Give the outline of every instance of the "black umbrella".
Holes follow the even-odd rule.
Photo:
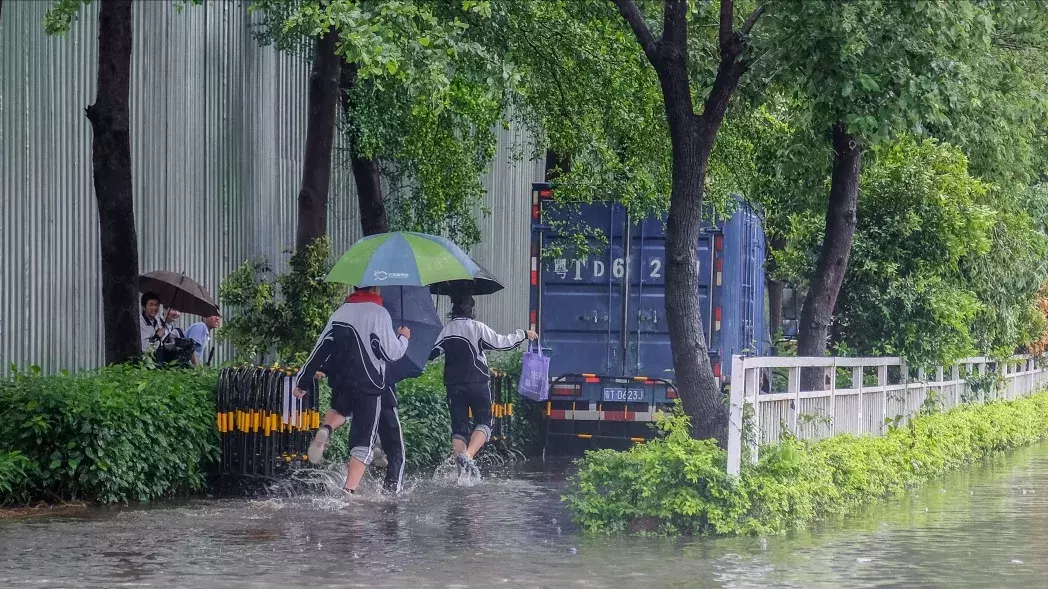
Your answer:
[[[472,280],[455,280],[436,283],[430,286],[432,294],[447,295],[449,296],[457,293],[461,293],[475,295],[487,295],[495,293],[504,289],[504,286],[485,268],[477,264],[479,270]]]
[[[139,288],[141,292],[146,293],[150,292],[156,294],[162,304],[167,308],[172,308],[182,312],[207,317],[219,314],[218,306],[204,287],[185,275],[169,271],[154,271],[139,276]]]
[[[410,342],[405,356],[387,366],[387,382],[394,384],[407,378],[413,378],[421,375],[428,360],[429,355],[443,328],[429,289],[424,286],[382,286],[383,305],[390,314],[395,329],[406,325],[411,331]]]

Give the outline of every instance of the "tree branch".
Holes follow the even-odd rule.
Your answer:
[[[658,44],[644,20],[642,15],[634,0],[611,0],[617,7],[623,18],[627,21],[634,33],[638,41],[652,65],[656,66],[660,63],[658,48]]]
[[[733,0],[721,0],[720,5],[719,39],[719,43],[722,47],[730,42],[734,33],[733,22]]]
[[[752,29],[761,16],[766,12],[767,7],[767,3],[763,3],[755,9],[746,20],[739,32],[744,36],[749,35]]]
[[[664,13],[664,29],[660,49],[665,52],[667,48],[671,52],[680,52],[682,57],[686,59],[688,26],[687,22],[688,0],[665,0]]]

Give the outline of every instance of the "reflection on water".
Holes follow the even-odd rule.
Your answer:
[[[872,507],[867,513],[786,537],[678,540],[637,538],[587,538],[578,536],[560,502],[566,465],[531,465],[490,475],[479,484],[461,487],[443,477],[412,481],[408,491],[396,500],[374,495],[343,500],[334,494],[265,500],[196,500],[145,507],[101,508],[77,515],[0,522],[0,586],[65,587],[153,586],[205,588],[210,587],[588,587],[1034,587],[1048,583],[1048,444],[1001,458],[934,484],[902,500]]]

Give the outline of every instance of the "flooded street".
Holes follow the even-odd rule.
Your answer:
[[[587,538],[578,535],[560,501],[567,465],[527,464],[495,473],[471,488],[428,479],[416,480],[407,495],[395,500],[372,497],[345,502],[325,495],[263,500],[196,500],[143,507],[99,508],[77,515],[0,521],[0,586],[7,587],[396,587],[400,588],[577,587],[1031,587],[1048,585],[1048,445],[1042,444],[957,474],[897,501],[874,506],[865,513],[787,537],[673,540],[642,538]]]

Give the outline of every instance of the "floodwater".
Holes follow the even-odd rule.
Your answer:
[[[813,530],[782,537],[674,540],[643,538],[580,537],[559,501],[568,465],[530,463],[492,473],[474,486],[460,486],[446,480],[418,479],[401,498],[361,497],[346,501],[325,494],[266,500],[228,499],[163,503],[147,507],[98,508],[76,515],[0,521],[0,587],[274,587],[520,588],[541,587],[607,588],[678,587],[1048,587],[1048,444],[1006,455],[932,484],[900,500],[880,504],[842,521],[825,522]]]

